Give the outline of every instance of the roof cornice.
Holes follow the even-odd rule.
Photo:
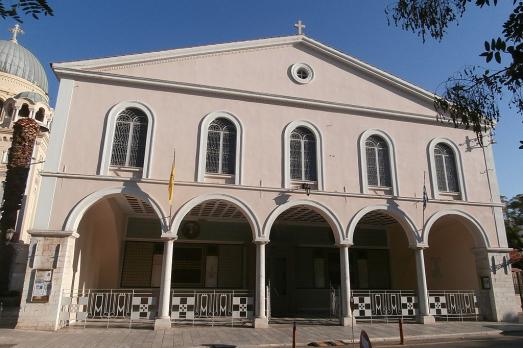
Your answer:
[[[224,53],[242,50],[266,48],[289,45],[294,45],[300,43],[329,57],[396,87],[427,102],[433,102],[435,95],[424,89],[414,85],[404,80],[326,45],[304,35],[293,35],[290,36],[235,42],[176,49],[129,55],[52,64],[53,70],[62,69],[100,70],[139,64],[151,64],[163,61],[203,55]]]
[[[136,64],[153,63],[159,61],[202,55],[231,52],[241,50],[280,46],[293,44],[302,40],[303,36],[288,36],[282,37],[235,42],[174,49],[159,51],[118,56],[77,61],[57,63],[52,63],[52,68],[95,69],[99,69]]]
[[[122,75],[104,72],[65,68],[58,68],[56,66],[54,70],[58,78],[69,78],[79,80],[107,81],[123,83],[136,86],[145,86],[149,88],[158,88],[185,92],[186,93],[201,93],[203,92],[230,98],[240,98],[257,102],[261,101],[275,103],[280,103],[308,108],[314,108],[364,114],[367,115],[388,117],[389,118],[442,124],[436,120],[436,114],[432,115],[412,113],[396,110],[368,107],[322,100],[311,99],[292,96],[274,94],[222,87],[196,84],[141,77]]]

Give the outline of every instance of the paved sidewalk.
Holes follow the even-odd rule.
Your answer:
[[[73,347],[77,348],[90,347],[195,347],[223,345],[242,347],[255,347],[268,346],[279,347],[292,345],[292,325],[274,325],[267,329],[236,328],[222,327],[176,327],[170,330],[156,332],[151,330],[137,329],[130,329],[69,328],[54,332],[46,332],[5,329],[0,329],[0,347],[37,347],[41,348],[62,347]],[[435,339],[471,336],[499,335],[505,332],[523,331],[523,324],[516,324],[481,322],[454,322],[448,323],[440,322],[434,325],[404,324],[405,337],[407,341],[417,339]],[[342,340],[346,343],[351,342],[352,332],[352,327],[326,326],[304,326],[297,327],[297,344],[304,346],[319,341]],[[381,342],[385,341],[398,342],[399,338],[398,324],[383,324],[359,324],[354,328],[354,332],[357,337],[361,329],[366,330],[373,342]]]

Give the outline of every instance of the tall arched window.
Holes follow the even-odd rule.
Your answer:
[[[316,140],[314,135],[307,127],[297,127],[291,132],[290,139],[290,176],[291,180],[308,181],[317,181],[317,167]]]
[[[368,186],[387,187],[391,187],[391,174],[389,156],[389,150],[386,142],[381,137],[373,135],[373,136],[368,137],[365,144],[366,152],[367,176]]]
[[[209,124],[207,138],[206,167],[206,173],[215,174],[235,175],[236,155],[236,128],[232,122],[225,118],[216,118]]]
[[[110,164],[113,166],[128,167],[143,167],[144,161],[147,135],[148,119],[144,112],[136,108],[127,108],[120,113],[117,118],[114,130],[114,134]]]
[[[459,184],[457,175],[456,164],[455,156],[453,151],[448,145],[441,143],[437,143],[434,148],[434,157],[438,190],[441,192],[459,192]]]
[[[35,115],[35,119],[38,121],[43,122],[45,117],[45,112],[44,108],[39,108]]]
[[[30,112],[28,104],[26,104],[24,103],[20,109],[18,113],[18,116],[21,117],[29,117]]]

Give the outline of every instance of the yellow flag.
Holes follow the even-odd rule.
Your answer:
[[[173,161],[172,168],[169,180],[168,189],[168,196],[169,204],[172,204],[174,189],[175,168],[175,167],[174,163]]]

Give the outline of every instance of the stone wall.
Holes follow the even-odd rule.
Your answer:
[[[61,231],[32,231],[32,241],[29,250],[29,260],[26,271],[20,311],[17,328],[24,329],[49,330],[55,330],[59,328],[59,317],[63,290],[71,284],[73,274],[71,265],[72,265],[74,254],[74,245],[76,237],[69,233]],[[52,269],[52,284],[48,301],[44,302],[36,302],[33,297],[33,289],[36,271],[40,269]]]

